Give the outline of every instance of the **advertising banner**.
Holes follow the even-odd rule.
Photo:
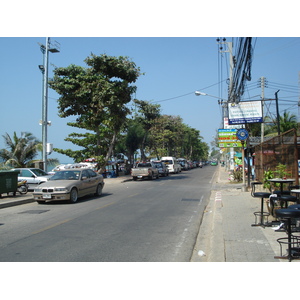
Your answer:
[[[219,142],[219,148],[223,148],[238,147],[242,147],[242,145],[240,141],[238,140],[236,135],[237,131],[236,129],[220,129],[218,130]]]
[[[251,123],[262,123],[263,121],[262,110],[262,105],[261,101],[246,101],[242,102],[237,103],[239,104],[229,103],[228,106],[228,111],[229,115],[228,122],[229,125],[233,125]]]

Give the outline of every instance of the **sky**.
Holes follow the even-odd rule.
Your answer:
[[[128,56],[144,74],[136,81],[137,91],[132,97],[161,105],[162,114],[180,116],[185,124],[200,131],[203,141],[210,145],[221,126],[221,108],[216,97],[226,98],[228,71],[228,54],[223,53],[222,61],[216,39],[219,33],[224,33],[222,26],[214,29],[195,28],[195,19],[186,14],[189,10],[185,6],[181,12],[184,18],[178,18],[175,27],[174,18],[165,19],[172,28],[148,25],[144,31],[138,32],[139,24],[143,18],[137,15],[122,27],[120,21],[116,27],[113,21],[102,13],[98,22],[110,20],[105,30],[101,27],[96,28],[94,19],[90,26],[77,27],[67,30],[66,26],[58,27],[53,18],[48,17],[51,21],[43,32],[39,16],[35,16],[36,20],[19,29],[0,33],[0,99],[1,103],[0,136],[0,149],[4,147],[3,134],[7,133],[12,136],[15,131],[19,136],[23,131],[29,132],[41,140],[42,136],[42,127],[38,124],[42,117],[42,74],[38,68],[43,62],[43,56],[39,45],[46,43],[46,36],[50,36],[52,42],[57,41],[60,45],[60,53],[49,53],[49,77],[52,77],[54,67],[66,67],[72,64],[86,66],[84,60],[92,53],[98,55],[105,53],[112,56]],[[226,27],[228,36],[224,36],[227,42],[233,41],[233,53],[239,36],[253,36],[252,43],[253,47],[252,78],[247,84],[243,100],[260,99],[261,91],[257,83],[261,76],[266,77],[269,87],[265,89],[265,98],[275,98],[274,94],[279,88],[280,112],[287,110],[298,116],[298,108],[300,77],[300,37],[294,33],[288,37],[276,36],[284,32],[276,28],[262,36],[260,30],[247,29],[236,32]],[[63,140],[75,129],[65,125],[76,118],[63,119],[58,117],[57,100],[59,95],[49,88],[48,93],[48,119],[52,124],[48,129],[48,142],[57,148],[79,149],[71,143]],[[61,163],[73,162],[69,157],[53,152],[48,158],[58,158]],[[144,23],[154,19],[161,25],[162,11],[156,14],[157,19],[148,15],[144,15]],[[195,96],[196,89],[211,96]],[[224,62],[222,76],[220,77],[220,61]],[[171,11],[177,16],[180,12],[180,8]],[[268,108],[268,112],[274,111],[275,103]],[[134,30],[125,31],[134,22]],[[56,11],[57,18],[61,17],[62,12]],[[89,22],[89,17],[85,16],[83,23]],[[211,24],[211,19],[205,19],[207,24]],[[50,15],[55,13],[50,6]],[[221,77],[222,81],[221,91],[219,83]],[[75,6],[76,12],[81,9]],[[150,7],[148,13],[154,10]],[[16,17],[24,18],[20,14]]]

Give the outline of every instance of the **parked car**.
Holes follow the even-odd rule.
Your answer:
[[[73,203],[77,202],[77,199],[86,195],[93,194],[97,196],[101,196],[104,184],[103,176],[97,173],[90,169],[72,169],[70,170],[64,170],[56,172],[51,178],[50,180],[38,186],[34,191],[33,195],[35,200],[40,204],[53,200],[68,200]]]
[[[153,161],[153,162],[155,166],[158,170],[160,176],[165,176],[163,177],[169,176],[169,170],[165,164],[163,162],[159,161]]]
[[[187,161],[188,164],[190,169],[193,169],[194,167],[193,163],[191,161]]]
[[[131,175],[134,181],[135,181],[138,179],[142,179],[147,178],[152,179],[159,178],[159,174],[158,170],[154,164],[153,162],[139,162],[141,163],[137,163],[135,167],[131,169]]]
[[[177,160],[180,165],[182,170],[189,170],[190,168],[189,164],[188,164],[186,159],[182,158],[178,158]]]
[[[170,173],[177,173],[181,172],[181,167],[178,162],[176,158],[174,157],[162,157],[161,160],[163,162],[167,165],[168,168]]]
[[[17,170],[20,172],[18,176],[18,181],[21,181],[26,180],[28,185],[28,189],[31,190],[32,190],[40,184],[45,182],[49,180],[49,177],[50,179],[52,175],[47,174],[46,172],[40,169],[36,168],[16,168],[13,170]]]

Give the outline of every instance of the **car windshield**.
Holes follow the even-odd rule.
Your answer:
[[[172,164],[173,163],[172,160],[163,160],[161,161],[167,164]]]
[[[54,180],[79,180],[81,171],[72,171],[68,170],[66,171],[59,171],[54,174],[50,179],[51,181]]]
[[[44,176],[49,175],[47,173],[40,169],[31,169],[32,172],[37,176]]]
[[[139,167],[151,167],[151,163],[140,163],[136,166]]]

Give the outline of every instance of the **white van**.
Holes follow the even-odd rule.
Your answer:
[[[166,157],[162,157],[161,160],[163,162],[166,164],[169,170],[169,173],[177,173],[181,172],[181,168],[175,157],[171,157],[170,156]]]

